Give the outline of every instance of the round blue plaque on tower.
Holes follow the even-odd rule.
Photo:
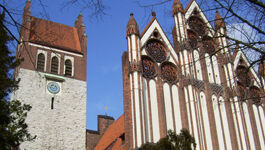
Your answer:
[[[48,82],[47,88],[49,92],[53,94],[57,94],[60,90],[60,85],[59,87],[58,83],[54,82],[50,82],[49,84]]]

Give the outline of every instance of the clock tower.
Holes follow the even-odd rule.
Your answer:
[[[38,18],[31,16],[30,9],[31,2],[27,1],[24,10],[22,26],[20,30],[20,38],[21,43],[17,48],[17,58],[23,58],[24,60],[14,71],[16,79],[20,79],[18,90],[12,94],[12,99],[20,100],[23,103],[30,104],[32,108],[27,117],[26,121],[30,134],[38,136],[33,142],[25,142],[20,144],[20,149],[45,149],[49,150],[70,149],[85,149],[86,123],[86,77],[87,39],[82,14],[79,14],[74,27],[61,24]]]

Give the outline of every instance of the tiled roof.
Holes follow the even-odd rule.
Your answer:
[[[30,42],[42,45],[69,51],[81,53],[81,48],[79,38],[78,36],[77,29],[74,27],[69,26],[53,22],[45,20],[39,18],[31,17],[30,37],[29,38]]]
[[[103,135],[96,146],[94,150],[104,150],[110,146],[113,146],[112,149],[115,148],[115,150],[124,149],[124,146],[122,146],[122,142],[120,138],[124,133],[125,132],[124,127],[124,114],[110,126]]]

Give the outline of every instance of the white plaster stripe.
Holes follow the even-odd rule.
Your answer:
[[[242,120],[241,116],[242,117],[241,115],[239,106],[237,97],[234,98],[236,99],[234,105],[235,105],[235,109],[238,121],[239,129],[242,140],[242,142],[243,148],[241,149],[246,150],[247,148],[246,142],[245,135],[243,128],[243,124]]]
[[[150,127],[150,120],[149,113],[150,115],[149,109],[149,105],[148,100],[149,102],[148,95],[148,91],[147,82],[145,78],[143,78],[143,92],[144,102],[144,106],[145,124],[147,126],[145,126],[147,141],[145,142],[151,142]]]
[[[185,75],[184,62],[183,61],[182,52],[180,52],[179,55],[180,55],[180,59],[182,71],[182,74]]]
[[[262,132],[263,132],[261,126],[261,120],[259,118],[258,109],[256,105],[252,105],[255,118],[255,122],[257,127],[259,139],[260,143],[261,149],[265,149],[265,145],[264,138]]]
[[[194,50],[194,58],[196,66],[196,70],[195,70],[197,75],[197,79],[200,80],[202,80],[202,74],[201,70],[203,70],[201,68],[199,54],[197,50]]]
[[[142,77],[138,74],[140,77],[139,76],[140,82],[139,81],[140,85],[139,88],[140,94],[139,92],[141,100],[141,105],[140,103],[141,108],[140,111],[141,109],[142,118],[141,122],[142,120],[142,127],[143,133],[142,131],[143,137],[143,143],[146,143],[146,134],[144,133],[146,133],[145,129],[146,131],[145,126],[145,122],[144,118],[145,120],[144,105],[143,93],[142,86],[143,88],[142,83]]]
[[[159,119],[158,110],[157,99],[156,84],[154,80],[150,80],[149,83],[150,87],[149,91],[150,93],[151,105],[152,119],[153,135],[153,140],[154,140],[153,142],[155,143],[159,141],[160,137]]]
[[[256,149],[255,147],[254,136],[253,138],[252,127],[250,121],[249,115],[248,108],[247,104],[244,102],[243,103],[243,113],[246,121],[247,131],[249,139],[250,145],[251,150],[255,150]]]
[[[140,147],[142,143],[141,125],[140,118],[140,105],[139,96],[139,92],[138,87],[139,89],[138,80],[138,72],[133,72],[134,84],[134,92],[135,98],[134,96],[135,100],[134,98],[135,104],[135,114],[136,122],[137,142],[137,147]]]
[[[174,86],[173,84],[172,89],[173,104],[174,108],[175,121],[176,129],[176,133],[179,133],[182,128],[181,114],[180,109],[179,99],[178,88],[175,84]]]
[[[187,89],[188,88],[184,87],[184,92],[186,105],[188,118],[189,130],[191,133],[192,131],[192,126],[191,128],[192,124],[191,126],[190,112],[189,105],[188,96]]]
[[[198,131],[197,126],[197,124],[196,115],[195,110],[196,112],[195,107],[196,104],[193,97],[192,86],[190,85],[188,85],[188,89],[190,98],[191,111],[193,127],[195,140],[198,141],[199,141]],[[197,150],[199,147],[201,146],[197,146]]]
[[[174,130],[173,122],[172,109],[171,98],[170,93],[170,89],[168,84],[166,82],[163,86],[164,96],[165,105],[164,108],[165,106],[166,122],[167,126],[167,130]]]
[[[219,149],[223,149],[224,150],[225,148],[225,146],[222,129],[219,110],[218,101],[217,97],[214,94],[212,97],[212,102],[214,113],[216,125],[217,136],[219,145]]]
[[[238,124],[236,118],[236,111],[234,107],[233,100],[231,99],[229,100],[233,103],[231,103],[231,107],[232,111],[234,124],[235,126],[235,130],[237,138],[238,148],[241,149],[241,139],[239,133],[239,129]]]
[[[132,42],[131,40],[132,46],[131,51],[132,49],[132,60],[130,61],[135,61],[133,60],[137,61],[136,47],[136,37],[134,33],[132,36],[131,34],[131,38]]]
[[[176,15],[174,16],[175,24],[176,36],[178,41],[180,41],[180,37],[179,30],[177,29],[179,29],[177,16]]]
[[[257,109],[259,109],[259,113],[262,126],[263,130],[263,134],[265,135],[265,123],[264,112],[262,106],[258,106],[260,107]]]
[[[212,66],[209,55],[207,52],[205,55],[205,59],[206,63],[208,76],[209,80],[210,83],[214,83],[213,73],[212,68]]]
[[[224,65],[224,70],[226,78],[225,78],[227,82],[227,86],[230,87],[231,87],[229,80],[229,76],[227,71],[227,67],[228,66]]]
[[[184,30],[184,28],[182,20],[182,15],[179,11],[178,15],[179,21],[179,25],[181,37],[181,39],[185,39]]]
[[[213,149],[212,145],[212,141],[210,127],[208,115],[208,111],[207,107],[205,94],[202,92],[201,91],[200,96],[201,107],[202,113],[204,115],[202,115],[204,126],[205,134],[206,138],[205,136],[206,141],[205,141],[207,146],[207,150],[211,150]]]
[[[233,88],[234,86],[235,88],[235,83],[234,79],[233,72],[232,68],[231,63],[228,63],[228,71],[230,76],[230,80]]]
[[[221,84],[220,76],[219,71],[218,64],[216,56],[212,56],[212,60],[214,72],[215,77],[216,81],[217,84]]]
[[[135,138],[136,140],[135,135],[135,130],[134,121],[135,123],[134,116],[134,103],[133,94],[134,90],[133,92],[132,81],[132,76],[130,73],[130,82],[131,96],[131,106],[132,110],[131,108],[132,114],[132,125],[133,139],[133,147],[134,149],[136,147],[135,142]]]
[[[46,46],[41,45],[33,43],[29,43],[30,46],[34,46],[40,48],[54,51],[63,53],[76,56],[80,57],[84,57],[83,56],[82,54],[78,54],[76,53],[70,52],[63,50],[55,48],[53,48]]]
[[[230,130],[229,129],[227,116],[226,112],[225,103],[224,99],[221,97],[219,99],[220,105],[219,103],[220,107],[220,110],[223,123],[224,133],[226,143],[227,147],[227,149],[232,149],[230,134]]]

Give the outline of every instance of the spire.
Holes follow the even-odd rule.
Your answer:
[[[27,0],[26,3],[25,7],[24,8],[24,13],[27,12],[31,11],[30,10],[31,2],[31,0]]]
[[[218,11],[216,11],[215,23],[215,27],[216,29],[223,28],[225,29],[226,27],[224,20],[220,15]]]
[[[133,13],[131,13],[130,16],[129,23],[128,21],[126,32],[126,37],[132,34],[140,35],[139,34],[139,28],[137,23],[133,16]]]
[[[184,13],[183,5],[181,4],[180,0],[174,0],[172,8],[173,14],[174,15],[178,13],[179,12]]]

